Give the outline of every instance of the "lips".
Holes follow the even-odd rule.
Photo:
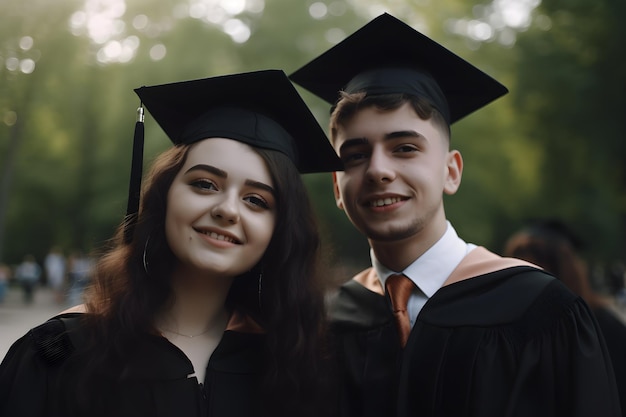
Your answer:
[[[225,234],[216,232],[217,231],[195,228],[193,229],[197,232],[209,236],[210,238],[231,243],[236,244],[241,244],[241,241],[235,237],[229,234]]]

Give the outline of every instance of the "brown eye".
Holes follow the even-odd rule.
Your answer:
[[[244,200],[253,205],[264,209],[268,209],[270,208],[268,203],[262,198],[258,196],[249,196],[244,198]]]
[[[215,184],[211,181],[204,179],[199,179],[201,180],[196,180],[190,183],[191,186],[197,188],[201,190],[217,190],[217,188]]]
[[[405,153],[414,152],[418,150],[414,145],[404,145],[397,147],[395,150],[395,152],[401,153]]]
[[[363,160],[368,158],[369,154],[369,153],[366,152],[352,151],[351,152],[347,152],[342,154],[340,158],[345,165],[353,165],[358,163]]]

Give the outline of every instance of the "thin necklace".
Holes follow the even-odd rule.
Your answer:
[[[209,328],[207,329],[201,333],[193,335],[183,334],[170,329],[160,328],[161,331],[164,332],[170,333],[189,338],[194,338],[203,335],[207,333],[212,329]]]

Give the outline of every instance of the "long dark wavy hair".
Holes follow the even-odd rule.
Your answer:
[[[259,264],[250,271],[236,278],[227,299],[227,307],[244,311],[253,317],[265,329],[268,357],[267,370],[261,396],[268,413],[276,415],[317,415],[325,401],[318,397],[325,380],[322,363],[326,363],[324,297],[324,289],[319,271],[320,239],[314,214],[303,182],[294,164],[283,154],[275,151],[254,148],[267,164],[276,191],[277,207],[275,231],[268,247]],[[93,284],[86,295],[87,319],[94,336],[89,347],[91,363],[83,369],[86,376],[95,370],[109,366],[107,358],[125,358],[132,351],[135,339],[146,332],[156,332],[153,326],[155,314],[173,301],[170,278],[173,267],[177,261],[166,241],[165,224],[168,191],[175,177],[184,164],[191,145],[179,145],[164,152],[155,161],[145,179],[140,210],[131,243],[124,242],[125,224],[121,224],[110,246],[97,262]],[[261,270],[263,275],[261,296],[258,295],[258,275]],[[84,398],[89,401],[90,393],[86,392]]]

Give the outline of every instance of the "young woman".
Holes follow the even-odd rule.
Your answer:
[[[86,296],[85,312],[65,313],[30,331],[13,345],[0,367],[0,416],[186,416],[319,415],[324,412],[323,289],[317,277],[319,239],[309,200],[298,172],[331,171],[341,167],[323,132],[282,71],[269,70],[137,89],[142,101],[176,146],[157,157],[145,183],[136,224],[121,225],[110,249],[98,260],[93,284]]]

